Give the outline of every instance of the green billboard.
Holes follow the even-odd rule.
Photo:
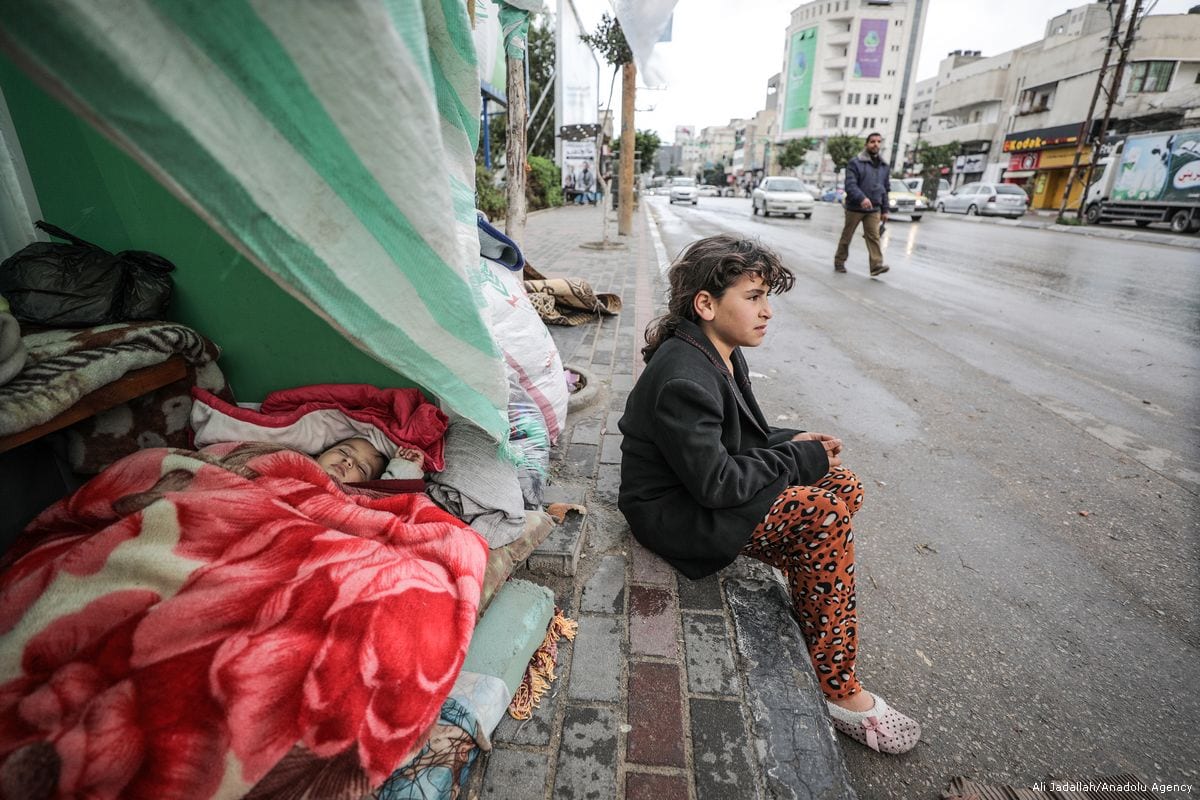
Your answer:
[[[816,50],[817,28],[814,26],[794,33],[789,43],[782,131],[808,128],[809,123],[810,99],[813,79],[813,64]]]

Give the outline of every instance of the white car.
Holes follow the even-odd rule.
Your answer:
[[[765,178],[752,193],[752,212],[755,216],[761,212],[765,218],[773,213],[792,215],[803,214],[805,218],[812,218],[814,203],[814,198],[799,179],[792,177],[773,176]]]
[[[720,188],[714,185],[708,184],[704,184],[698,187],[698,192],[699,196],[713,197],[714,196],[720,196],[721,192]]]
[[[694,180],[690,178],[676,178],[671,185],[669,195],[669,201],[672,205],[677,202],[689,202],[693,205],[697,205],[699,193]]]

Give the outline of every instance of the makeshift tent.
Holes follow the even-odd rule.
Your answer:
[[[467,10],[462,3],[372,0],[349,3],[284,3],[244,0],[128,0],[98,4],[87,0],[11,0],[0,5],[0,50],[44,88],[119,146],[249,261],[380,362],[433,392],[448,406],[499,438],[507,436],[507,388],[502,361],[481,311],[475,221],[473,156],[478,141],[479,81]]]

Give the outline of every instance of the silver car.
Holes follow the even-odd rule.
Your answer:
[[[698,201],[699,192],[693,179],[679,177],[674,179],[669,191],[669,202],[672,204],[679,202],[691,203],[693,205],[697,205]]]
[[[772,213],[794,215],[801,214],[806,218],[812,218],[814,203],[813,195],[806,191],[805,185],[795,177],[772,176],[763,179],[759,186],[752,191],[752,214],[757,215],[761,212],[766,217]]]
[[[999,216],[1018,218],[1024,215],[1027,209],[1028,198],[1024,190],[1016,185],[975,182],[966,184],[948,193],[938,193],[936,210],[940,212],[963,213],[968,215]]]

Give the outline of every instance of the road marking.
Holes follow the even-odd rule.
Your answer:
[[[1140,436],[1124,428],[1104,421],[1087,411],[1070,405],[1056,398],[1045,396],[1038,396],[1033,399],[1054,413],[1079,427],[1100,441],[1129,456],[1154,471],[1193,485],[1200,485],[1200,473],[1181,465],[1184,461],[1179,455],[1168,449],[1149,444]]]
[[[659,230],[659,222],[657,213],[652,212],[650,203],[646,203],[645,207],[652,239],[658,261],[660,275],[665,276],[669,265],[669,259],[661,238]]]

